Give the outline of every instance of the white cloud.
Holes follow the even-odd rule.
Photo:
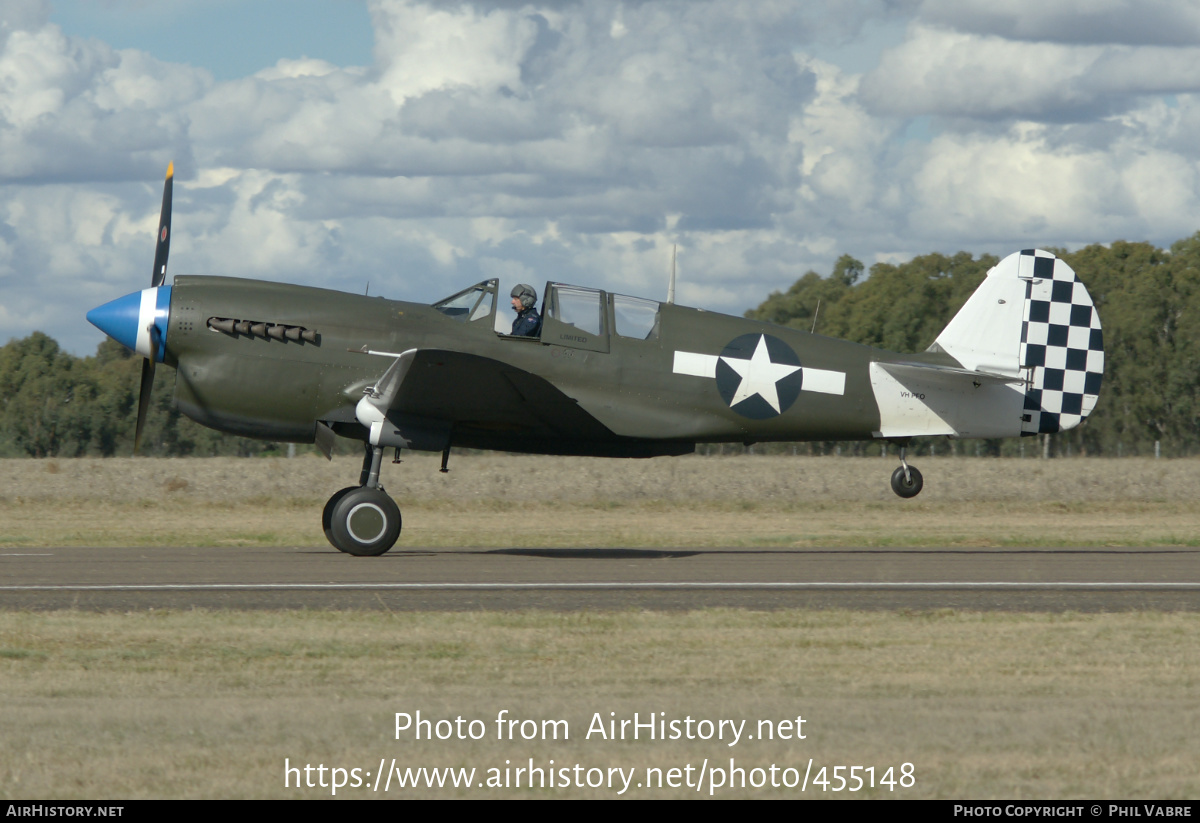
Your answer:
[[[996,35],[1007,39],[1072,43],[1158,44],[1163,45],[1200,44],[1200,5],[1175,0],[997,0],[923,0],[918,15],[925,22],[983,35]]]
[[[1158,150],[1149,152],[1135,151],[1120,171],[1122,183],[1134,202],[1136,216],[1140,217],[1142,231],[1133,237],[1164,236],[1185,237],[1195,232],[1200,222],[1200,173],[1196,161],[1171,152]],[[1118,232],[1124,227],[1112,227]]]
[[[372,5],[372,18],[376,33],[375,55],[380,85],[388,91],[397,104],[431,91],[462,87],[494,92],[504,88],[515,91],[521,88],[520,60],[536,39],[537,25],[521,12],[495,10],[485,14],[468,5],[451,8],[408,0],[375,0]]]
[[[202,93],[207,84],[207,73],[161,62],[135,51],[114,51],[103,43],[66,38],[58,28],[29,15],[21,19],[39,20],[33,28],[13,28],[0,45],[0,180],[15,181],[128,179],[143,173],[148,160],[163,168],[173,154],[187,154],[186,123],[179,107]]]
[[[148,283],[163,170],[172,157],[177,169],[171,272],[226,274],[312,284],[431,301],[490,275],[536,284],[557,280],[663,297],[673,244],[679,244],[679,300],[737,314],[812,268],[826,272],[840,253],[890,262],[933,250],[1004,253],[1033,243],[1059,245],[1127,238],[1167,243],[1192,232],[1196,217],[1199,51],[1190,46],[1100,36],[1129,19],[1131,4],[1102,0],[1080,11],[1073,40],[1060,16],[1024,3],[758,2],[422,2],[377,0],[370,5],[377,35],[373,65],[345,67],[294,56],[264,60],[269,69],[219,84],[206,71],[62,35],[43,3],[23,0],[0,10],[0,276],[5,292],[0,339],[42,328],[76,351],[90,351],[100,337],[81,321],[86,309]],[[912,21],[905,38],[866,77],[810,56],[808,43],[846,42],[881,20],[895,36],[904,14]],[[1189,15],[1152,2],[1146,14],[1189,32]],[[913,116],[930,126],[914,139]]]
[[[863,98],[876,112],[902,116],[937,115],[956,117],[1035,119],[1056,122],[1096,119],[1131,107],[1138,96],[1177,92],[1200,92],[1200,47],[1184,48],[1077,45],[1010,40],[995,36],[966,33],[916,24],[902,45],[884,54],[878,67],[863,79]]]
[[[0,9],[0,46],[14,31],[35,31],[43,27],[49,19],[51,10],[49,0],[6,0],[5,4]]]
[[[819,60],[809,60],[805,62],[817,77],[817,96],[792,118],[788,138],[802,148],[801,171],[804,177],[802,198],[809,203],[828,203],[831,198],[842,201],[851,209],[860,213],[870,208],[879,195],[878,156],[895,127],[871,117],[857,101],[858,77],[845,75],[834,66]]]
[[[1056,234],[1061,240],[1079,242],[1106,228],[1095,224],[1107,214],[1127,213],[1130,206],[1119,186],[1119,177],[1108,165],[1108,160],[1102,152],[1048,153],[1038,127],[1029,127],[998,138],[984,135],[945,135],[931,142],[925,161],[912,186],[918,206],[911,219],[912,230],[925,234],[925,226],[991,241],[1028,236],[1043,238]]]
[[[915,236],[929,238],[947,232],[979,246],[1002,248],[1024,241],[1035,244],[1076,246],[1114,240],[1177,239],[1194,233],[1200,211],[1196,160],[1122,139],[1105,151],[1082,146],[1054,149],[1046,141],[1050,128],[1027,123],[1001,135],[942,135],[930,144],[919,173],[914,176],[911,195],[914,205],[909,226]]]

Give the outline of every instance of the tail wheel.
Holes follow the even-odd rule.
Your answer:
[[[920,472],[914,467],[908,465],[907,470],[908,476],[906,477],[904,465],[896,468],[891,477],[891,485],[894,492],[899,496],[906,499],[914,497],[923,489],[923,478]]]
[[[358,556],[377,556],[386,553],[395,543],[401,531],[401,515],[398,506],[381,488],[358,487],[342,490],[326,505],[329,510],[329,524],[327,535],[334,546],[343,552]]]

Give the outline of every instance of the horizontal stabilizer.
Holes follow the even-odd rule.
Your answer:
[[[1020,434],[1023,410],[1024,378],[939,365],[909,362],[872,362],[868,372],[880,415],[880,428],[876,436],[887,438],[946,435],[954,437],[1006,437]]]
[[[951,382],[963,380],[979,385],[986,384],[1024,384],[1024,378],[1019,376],[1011,376],[934,364],[907,362],[880,362],[880,366],[899,379],[903,379],[905,375],[921,379],[934,381],[941,379]]]

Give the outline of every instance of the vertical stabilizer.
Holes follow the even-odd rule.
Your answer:
[[[1031,249],[1010,255],[989,271],[986,279],[938,337],[934,344],[968,369],[1002,375],[1021,375],[1025,381],[1024,409],[1021,419],[1021,434],[1053,433],[1075,427],[1096,407],[1104,365],[1103,341],[1099,317],[1089,293],[1071,268],[1049,252]]]
[[[953,357],[966,369],[1010,376],[1021,375],[1020,350],[1026,283],[1019,276],[1019,255],[1013,254],[988,271],[985,279],[936,339],[935,345]]]

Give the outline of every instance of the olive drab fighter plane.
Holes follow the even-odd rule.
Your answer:
[[[444,464],[452,446],[555,455],[646,457],[692,453],[698,443],[881,439],[898,445],[900,464],[890,478],[895,493],[907,499],[921,492],[923,477],[904,457],[911,437],[994,438],[1063,431],[1079,424],[1097,403],[1104,361],[1100,320],[1089,294],[1070,267],[1050,253],[1031,248],[1001,260],[926,352],[896,353],[753,320],[556,282],[544,287],[540,336],[518,337],[495,332],[496,311],[507,308],[496,279],[480,282],[430,306],[287,284],[216,276],[177,276],[165,285],[170,233],[172,171],[168,169],[151,286],[93,309],[87,320],[144,358],[134,448],[141,440],[156,363],[176,369],[174,401],[182,413],[221,432],[276,441],[314,443],[329,456],[336,434],[363,441],[366,453],[358,483],[333,494],[322,512],[324,531],[335,548],[353,555],[381,555],[394,545],[401,529],[400,509],[379,483],[384,448],[441,451]]]

